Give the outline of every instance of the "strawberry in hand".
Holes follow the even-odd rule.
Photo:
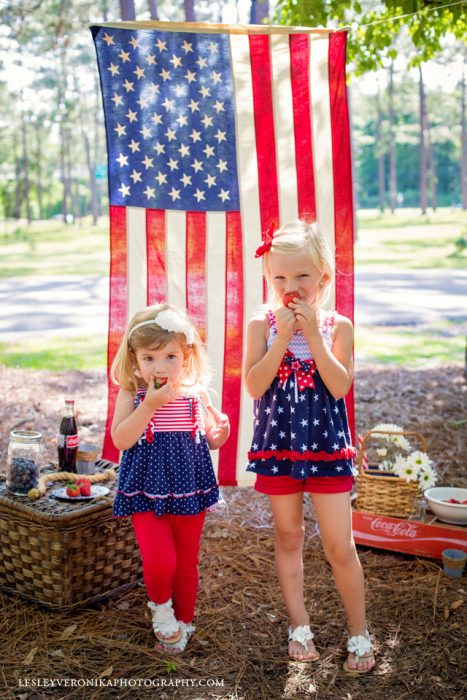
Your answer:
[[[290,302],[294,302],[296,300],[300,300],[300,294],[297,292],[286,292],[283,297],[283,306],[288,307]]]
[[[165,377],[161,378],[154,378],[154,387],[155,389],[159,389],[167,383],[167,378]]]

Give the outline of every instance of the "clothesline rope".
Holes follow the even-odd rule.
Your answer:
[[[466,4],[465,0],[456,0],[458,1],[447,4],[443,4],[432,7],[425,7],[418,10],[414,12],[401,15],[394,17],[378,20],[376,20],[373,22],[365,24],[357,24],[357,26],[352,25],[351,29],[354,30],[388,22],[393,22],[399,19],[410,17],[423,12],[426,13],[431,12],[438,9],[447,9],[447,8],[459,5]]]

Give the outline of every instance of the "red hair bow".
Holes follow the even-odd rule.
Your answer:
[[[263,241],[257,249],[255,253],[255,258],[261,257],[265,253],[269,251],[272,245],[274,232],[276,229],[276,225],[273,221],[269,226],[264,235]]]

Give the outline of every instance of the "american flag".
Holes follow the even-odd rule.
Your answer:
[[[318,218],[335,252],[337,272],[333,301],[338,311],[353,319],[353,217],[349,126],[345,74],[346,32],[285,27],[141,22],[91,26],[97,53],[105,115],[109,170],[111,260],[108,362],[109,368],[129,318],[144,306],[164,300],[187,309],[205,340],[214,369],[213,402],[230,416],[231,437],[213,459],[221,485],[250,485],[255,476],[244,471],[252,434],[253,406],[240,381],[246,324],[263,302],[261,263],[253,257],[262,235],[273,221],[279,225],[301,216]],[[119,461],[109,433],[117,389],[109,382],[108,416],[103,456]]]

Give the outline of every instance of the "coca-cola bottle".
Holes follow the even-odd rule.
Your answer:
[[[74,414],[74,400],[66,398],[64,411],[60,426],[58,444],[58,467],[60,471],[76,472],[76,463],[78,447],[78,437],[76,420]]]

